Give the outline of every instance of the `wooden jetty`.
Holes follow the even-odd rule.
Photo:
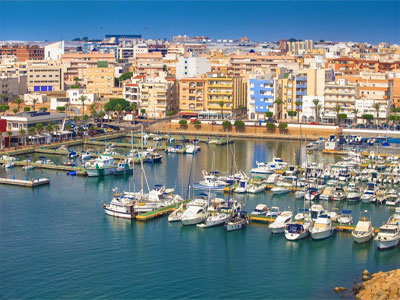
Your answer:
[[[47,184],[50,184],[50,179],[46,178],[29,179],[25,180],[16,179],[4,178],[0,178],[0,184],[14,185],[18,186],[29,187],[34,187]]]

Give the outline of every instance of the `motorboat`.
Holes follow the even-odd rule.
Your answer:
[[[319,199],[322,200],[330,200],[332,195],[333,188],[328,186],[327,186],[319,196]]]
[[[30,165],[26,165],[22,167],[25,171],[32,170],[35,168],[34,166],[29,164]]]
[[[356,226],[355,230],[352,231],[352,235],[356,243],[364,243],[368,241],[373,237],[374,233],[374,228],[372,227],[372,223],[368,218],[367,216],[362,216],[358,222]]]
[[[308,220],[303,223],[304,224],[294,223],[288,223],[286,226],[285,233],[285,237],[286,239],[291,241],[298,240],[305,238],[310,235],[310,230],[312,229],[313,225],[312,220]]]
[[[337,218],[337,222],[341,224],[345,224],[345,225],[349,224],[349,225],[353,223],[353,218],[351,214],[352,211],[350,210],[342,210],[341,215],[341,216]]]
[[[306,192],[305,196],[305,200],[312,202],[314,202],[319,199],[320,193],[318,189],[319,188],[314,187],[310,187]]]
[[[265,216],[269,209],[268,209],[267,205],[263,204],[258,204],[255,208],[251,213],[253,215],[263,215]]]
[[[133,174],[133,168],[131,168],[129,162],[126,160],[119,162],[117,166],[115,168],[113,172],[113,175],[124,175]]]
[[[197,204],[194,202],[190,204],[187,208],[182,214],[180,219],[184,226],[185,225],[195,225],[204,222],[207,218],[206,206],[204,202],[200,204]]]
[[[8,169],[14,168],[15,167],[15,163],[12,161],[8,161],[3,164],[3,168]]]
[[[98,176],[102,176],[109,175],[113,174],[115,166],[114,165],[114,160],[112,156],[107,154],[102,154],[92,162],[89,162],[89,164],[85,165],[85,169],[89,177]]]
[[[248,189],[249,183],[249,182],[248,178],[244,178],[244,179],[239,180],[239,185],[234,189],[234,193],[246,193]]]
[[[314,204],[310,207],[311,217],[313,221],[316,221],[320,215],[322,215],[326,213],[322,205],[318,204]]]
[[[396,224],[386,223],[379,228],[379,232],[375,238],[375,242],[378,249],[382,250],[391,248],[395,247],[400,244],[400,225]]]
[[[292,221],[293,213],[290,211],[283,211],[275,220],[274,222],[269,225],[269,229],[270,228],[272,233],[278,234],[286,232],[285,231],[286,225]]]
[[[268,164],[263,163],[265,162],[260,162],[256,161],[256,163],[257,167],[251,169],[251,173],[260,174],[273,174],[274,172],[275,171],[271,169]]]
[[[91,153],[90,153],[87,151],[82,151],[81,158],[83,161],[86,160],[91,159],[92,157]]]
[[[210,174],[205,171],[203,171],[203,180],[198,183],[194,183],[192,186],[196,189],[217,190],[223,190],[224,186],[230,185],[226,182],[221,180],[214,174]]]
[[[271,185],[275,184],[279,181],[282,176],[283,175],[277,174],[272,174],[267,178],[266,183],[267,185]]]
[[[108,215],[116,217],[128,219],[132,219],[136,217],[136,214],[134,208],[134,201],[128,198],[124,197],[120,197],[120,194],[115,194],[111,202],[108,204],[104,204],[102,205],[105,212]]]
[[[171,222],[176,222],[181,220],[181,217],[184,211],[184,207],[182,203],[179,208],[172,212],[168,217],[168,221]]]
[[[305,220],[308,217],[306,216],[310,216],[310,212],[309,209],[305,208],[307,209],[299,209],[299,212],[295,215],[294,220],[297,222]]]
[[[303,189],[301,190],[299,190],[295,192],[295,199],[300,199],[304,198],[305,194],[305,190]]]
[[[386,197],[386,205],[389,206],[397,206],[400,202],[400,197],[397,195],[396,190],[390,190],[387,196]]]
[[[234,216],[233,216],[229,219],[228,220],[226,224],[226,230],[228,231],[232,231],[242,229],[247,227],[249,223],[249,222],[245,214],[244,213],[240,213]]]
[[[249,185],[248,184],[247,192],[252,194],[259,193],[264,191],[267,185],[261,182],[254,182]]]
[[[330,218],[333,222],[338,222],[338,220],[341,216],[341,214],[342,213],[338,212],[338,208],[333,208],[333,211],[326,212],[326,213]]]
[[[272,188],[271,191],[274,195],[289,193],[290,192],[289,188],[280,186],[276,186]]]
[[[324,215],[320,215],[314,223],[313,227],[310,232],[311,234],[312,239],[317,240],[325,239],[330,237],[336,232],[336,228],[332,226],[332,223],[330,217],[326,214],[322,214]]]
[[[197,227],[204,228],[213,227],[221,225],[224,225],[227,221],[230,215],[224,212],[215,212],[215,213],[207,217],[204,223],[197,224]]]
[[[185,149],[185,153],[189,154],[193,154],[199,151],[200,151],[201,147],[197,145],[191,144],[187,145],[186,145]]]
[[[346,199],[346,195],[343,189],[339,187],[337,187],[332,191],[331,198],[332,200],[336,201],[340,201]]]
[[[271,207],[271,209],[269,209],[266,215],[266,217],[271,218],[275,218],[279,216],[280,215],[280,211],[279,207]]]
[[[363,203],[368,203],[375,202],[376,200],[376,184],[373,182],[369,182],[367,188],[364,192],[362,196],[360,198]]]
[[[349,202],[354,202],[359,201],[361,197],[361,193],[359,188],[355,186],[355,183],[350,184],[348,186],[347,193],[346,197]]]

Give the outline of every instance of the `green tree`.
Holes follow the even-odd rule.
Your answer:
[[[116,105],[121,105],[122,109],[122,111],[128,111],[128,106],[129,108],[130,104],[129,102],[122,98],[112,98],[114,99],[110,99],[104,106],[105,111],[109,112],[116,111]]]
[[[315,122],[318,122],[319,121],[318,106],[320,102],[319,99],[315,99],[313,100],[315,115]]]
[[[55,132],[57,133],[59,131],[60,127],[58,124],[55,124],[54,127]],[[68,122],[67,124],[69,124]]]
[[[294,116],[295,117],[297,114],[297,112],[292,110],[291,110],[287,112],[289,113],[288,114],[291,118],[292,120]]]
[[[245,123],[241,120],[236,120],[234,123],[235,128],[239,130],[245,128]]]
[[[30,111],[30,107],[24,107],[23,111],[24,109],[24,112],[26,112]]]
[[[339,104],[336,104],[334,108],[335,112],[336,112],[336,116],[337,124],[339,124],[339,114],[342,108],[343,107]]]
[[[43,111],[43,112],[47,111],[47,107],[41,107],[40,106],[39,111]]]
[[[94,104],[93,103],[90,107],[90,115],[92,118],[94,123],[95,118],[99,115],[98,114],[97,112]]]
[[[59,106],[55,108],[57,109],[56,110],[59,112],[64,112],[65,110],[65,106]]]
[[[273,112],[270,111],[265,113],[266,118],[272,118],[273,116]]]
[[[227,120],[226,120],[222,122],[223,129],[225,130],[229,130],[232,126],[231,122]]]
[[[281,98],[278,98],[273,102],[277,105],[278,109],[278,120],[282,119],[282,106],[284,102],[283,101]]]
[[[79,81],[80,81],[79,77],[74,77],[75,85],[79,87]]]
[[[374,118],[375,117],[371,114],[364,114],[363,113],[362,118],[368,122],[369,124]]]
[[[14,102],[17,104],[17,108],[19,112],[20,110],[20,105],[21,105],[23,101],[18,97],[19,98],[16,98]]]
[[[302,105],[302,101],[297,100],[295,103],[296,104],[297,120],[299,124],[300,109],[300,108]]]
[[[342,123],[340,121],[343,120],[347,119],[347,114],[343,113],[339,113],[337,116],[337,117],[339,121],[339,124]]]
[[[142,116],[144,116],[146,112],[146,111],[143,107],[140,111]]]
[[[80,102],[81,100],[82,106],[82,115],[85,115],[85,102],[87,99],[88,98],[84,95],[81,95],[79,98]]]
[[[136,102],[132,102],[130,105],[130,109],[133,113],[133,115],[136,115],[138,110],[138,106]]]
[[[34,136],[36,132],[36,128],[32,126],[30,127],[28,127],[28,133],[30,136]]]
[[[21,135],[22,145],[25,146],[26,144],[25,136],[26,132],[22,127],[19,132],[20,137]]]
[[[277,127],[276,126],[273,122],[267,122],[266,124],[266,128],[269,130],[273,130]]]
[[[376,125],[378,125],[379,119],[379,114],[380,106],[381,106],[379,102],[375,102],[377,103],[374,103],[374,108],[376,112]]]
[[[103,126],[103,119],[105,115],[105,112],[103,111],[99,111],[98,114],[99,119],[100,117],[101,129]]]
[[[117,111],[118,123],[120,123],[120,116],[123,109],[121,105],[119,104],[117,104],[115,108],[116,113]]]
[[[9,147],[11,147],[11,138],[13,134],[12,131],[8,130],[7,133],[7,134],[9,141]]]
[[[219,103],[218,103],[221,109],[221,118],[223,121],[224,117],[224,108],[223,110],[224,106],[224,101],[219,101]]]
[[[187,125],[187,120],[183,119],[179,120],[179,125],[183,126],[186,125]]]
[[[284,130],[288,128],[288,123],[284,122],[280,123],[279,123],[278,127],[280,130]]]
[[[17,114],[18,110],[19,109],[15,108],[12,110],[15,115]]]
[[[48,133],[51,133],[53,130],[53,125],[49,123],[49,124],[46,125],[46,129]]]
[[[65,130],[69,131],[72,127],[71,127],[70,123],[66,123],[65,126]]]
[[[8,97],[8,95],[4,93],[0,95],[0,96],[2,100],[2,105],[6,104],[5,103],[5,101]]]
[[[133,75],[133,73],[131,72],[125,72],[127,73],[123,73],[118,79],[119,82],[124,81],[131,78]]]

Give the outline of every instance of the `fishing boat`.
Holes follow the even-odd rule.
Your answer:
[[[116,167],[114,169],[113,174],[114,176],[119,175],[124,175],[133,174],[133,168],[131,168],[129,162],[126,160],[122,161],[120,161]]]
[[[336,232],[336,228],[332,226],[332,223],[330,217],[326,214],[322,214],[324,215],[320,215],[314,223],[313,227],[310,232],[311,234],[312,239],[317,240],[325,239],[330,237]]]
[[[226,224],[226,229],[229,233],[229,231],[233,231],[245,228],[248,226],[249,222],[245,214],[245,213],[242,212],[234,216],[229,219],[228,220]]]
[[[258,204],[255,208],[251,213],[253,215],[263,215],[265,216],[269,209],[268,209],[267,205],[263,204]]]
[[[341,224],[348,225],[352,224],[353,222],[353,218],[351,214],[353,212],[350,210],[343,210],[342,209],[341,216],[337,218],[337,222]]]
[[[97,158],[93,161],[89,162],[85,167],[86,172],[89,177],[100,176],[112,175],[115,167],[114,164],[114,160],[112,156],[107,154],[102,154]]]
[[[286,232],[285,231],[286,225],[292,222],[293,213],[290,211],[283,211],[275,220],[274,222],[269,225],[269,229],[270,228],[272,233],[278,234]]]
[[[124,197],[120,197],[119,193],[115,194],[112,200],[109,204],[103,204],[103,208],[106,214],[111,216],[128,219],[132,219],[136,217],[136,214],[134,208],[134,201],[128,198]]]
[[[372,227],[372,223],[366,215],[363,216],[362,217],[360,213],[360,219],[357,224],[355,230],[352,231],[352,235],[356,243],[364,243],[368,241],[373,237],[374,233],[374,228]],[[367,211],[364,212],[367,213]]]

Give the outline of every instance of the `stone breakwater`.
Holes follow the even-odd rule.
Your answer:
[[[363,282],[359,286],[359,290],[355,297],[356,299],[365,300],[382,300],[387,299],[396,300],[394,299],[400,300],[400,268],[395,270],[386,272],[379,272],[374,274],[370,277],[369,273],[366,269],[363,273]]]

